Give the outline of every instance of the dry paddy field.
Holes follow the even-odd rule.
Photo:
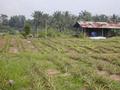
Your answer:
[[[108,40],[90,40],[86,39],[70,38],[62,38],[34,39],[23,39],[18,36],[0,36],[0,90],[120,90],[120,39],[119,37],[107,39]]]

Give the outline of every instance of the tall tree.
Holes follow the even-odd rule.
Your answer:
[[[0,23],[3,25],[8,25],[8,16],[4,14],[1,14],[0,17]]]
[[[118,22],[119,20],[118,21],[119,17],[117,15],[113,14],[111,17],[111,21],[114,22]]]
[[[107,16],[103,14],[99,15],[97,15],[93,16],[93,21],[97,21],[98,23],[98,21],[103,22],[107,22],[109,20],[108,16]]]
[[[92,14],[89,12],[85,10],[86,11],[82,11],[79,13],[78,20],[89,21],[93,20],[92,19]]]
[[[53,15],[53,21],[52,19],[53,24],[52,22],[53,26],[53,27],[57,28],[60,32],[63,30],[64,26],[64,20],[65,22],[64,17],[64,16],[61,11],[56,11]]]
[[[21,15],[17,16],[12,16],[9,21],[9,24],[11,27],[22,28],[24,27],[25,21],[25,19],[26,21],[25,16]]]
[[[38,30],[37,31],[38,27],[42,29],[42,28],[46,28],[46,25],[49,19],[49,15],[40,11],[35,11],[32,16],[33,16],[33,23],[35,27],[36,32],[37,34]]]
[[[33,14],[33,15],[34,24],[36,31],[41,22],[43,12],[39,11],[35,11]]]

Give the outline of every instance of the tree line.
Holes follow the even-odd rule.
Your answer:
[[[21,32],[23,29],[25,25],[25,24],[29,24],[29,25],[31,28],[33,33],[36,33],[40,31],[41,30],[46,30],[50,28],[54,28],[56,31],[60,32],[64,32],[66,30],[70,31],[73,30],[73,25],[74,25],[76,21],[88,21],[105,22],[115,22],[115,23],[120,21],[120,16],[114,14],[110,16],[104,15],[106,14],[96,15],[91,15],[93,14],[89,12],[85,10],[86,11],[82,11],[77,15],[72,14],[68,11],[63,12],[59,11],[54,12],[52,15],[51,15],[47,13],[45,13],[41,11],[34,11],[34,13],[32,15],[32,19],[25,19],[27,18],[23,15],[21,15],[11,16],[9,19],[7,15],[3,14],[0,15],[0,31],[5,31],[3,30],[7,31],[9,30],[10,32],[10,28],[14,29]]]

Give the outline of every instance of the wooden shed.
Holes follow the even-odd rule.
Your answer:
[[[94,37],[95,35],[95,37],[99,36],[108,37],[109,36],[111,31],[116,30],[120,30],[120,23],[115,23],[101,22],[91,22],[85,21],[81,21],[79,22],[75,22],[77,23],[73,26],[79,31],[82,32],[86,35],[90,37]]]

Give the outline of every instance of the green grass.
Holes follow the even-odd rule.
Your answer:
[[[42,38],[38,39],[23,39],[18,36],[0,36],[0,90],[120,90],[120,39],[119,37],[107,39],[108,40],[91,40],[87,39],[71,38],[50,38],[46,39]],[[9,80],[13,80],[14,82],[11,86],[9,83]],[[114,75],[116,75],[116,78],[110,78]],[[103,72],[105,73],[100,73]],[[117,78],[118,80],[115,79]]]

